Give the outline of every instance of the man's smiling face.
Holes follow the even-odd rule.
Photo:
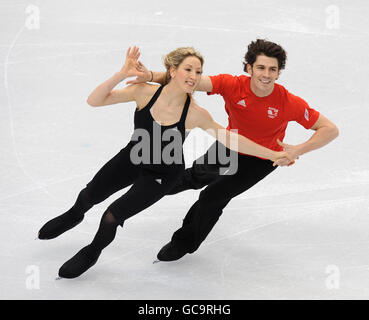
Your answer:
[[[258,55],[253,65],[247,64],[247,70],[251,77],[251,89],[256,96],[262,97],[267,96],[273,92],[275,82],[278,78],[280,73],[278,66],[278,62],[277,58],[270,57],[263,55]]]

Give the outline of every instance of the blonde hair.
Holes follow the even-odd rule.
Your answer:
[[[164,65],[167,71],[166,74],[165,84],[169,83],[170,79],[171,79],[170,72],[170,67],[178,68],[178,66],[182,63],[185,58],[192,56],[196,57],[200,60],[201,64],[201,66],[203,66],[204,60],[201,54],[198,52],[192,47],[181,47],[172,51],[165,56],[163,60]]]

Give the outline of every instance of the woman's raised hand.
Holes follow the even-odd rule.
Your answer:
[[[142,63],[138,61],[139,55],[140,57],[140,52],[138,47],[134,46],[133,48],[129,47],[126,54],[126,59],[124,64],[120,71],[121,74],[125,76],[125,78],[130,77],[136,77],[136,81],[139,77],[140,79],[145,78],[149,78],[145,81],[150,81],[150,71],[149,71],[144,67]],[[134,80],[132,81],[128,81],[127,84],[131,83],[135,83]],[[147,71],[148,75],[144,72]]]
[[[129,84],[146,83],[144,82],[152,81],[152,73],[139,61],[137,61],[137,65],[136,66],[138,73],[136,76],[136,78],[128,81],[125,83]]]

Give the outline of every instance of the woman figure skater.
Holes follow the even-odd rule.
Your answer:
[[[233,150],[271,160],[276,164],[286,158],[292,161],[288,153],[274,151],[261,146],[244,137],[224,129],[221,125],[215,122],[207,111],[196,104],[191,98],[191,94],[199,83],[202,73],[203,57],[191,47],[177,48],[164,57],[164,62],[167,72],[167,84],[160,86],[146,83],[130,85],[120,90],[112,90],[116,85],[128,77],[137,76],[140,72],[139,47],[128,48],[125,63],[121,70],[97,87],[90,95],[87,101],[89,105],[96,107],[131,101],[135,101],[137,105],[134,117],[135,130],[131,140],[122,150],[103,166],[79,194],[73,207],[63,214],[47,222],[40,230],[38,235],[39,239],[52,239],[79,224],[83,219],[86,212],[94,205],[100,203],[119,190],[131,185],[130,189],[107,208],[103,215],[97,232],[91,243],[83,248],[69,260],[63,264],[59,270],[59,278],[74,278],[79,276],[96,263],[103,249],[111,243],[115,237],[118,225],[123,226],[124,221],[152,205],[166,195],[173,187],[185,168],[182,145],[187,131],[197,127],[204,129],[227,147]],[[137,132],[146,134],[149,138],[147,145],[143,144],[145,136],[139,142]],[[140,145],[142,154],[149,150],[149,161],[143,161],[139,151]],[[169,161],[168,147],[172,147],[176,161]],[[159,150],[156,142],[159,136]]]

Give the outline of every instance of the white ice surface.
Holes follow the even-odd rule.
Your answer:
[[[32,1],[1,0],[0,8],[0,299],[369,299],[369,175],[368,155],[369,119],[368,53],[369,49],[369,4],[366,0],[346,1],[239,0],[219,1],[157,1],[38,0]],[[78,279],[54,281],[59,267],[82,247],[91,241],[105,208],[125,191],[119,192],[90,211],[81,225],[52,241],[34,240],[40,227],[49,219],[67,210],[73,203],[78,193],[101,166],[126,144],[132,132],[134,104],[122,104],[101,108],[90,108],[86,102],[87,96],[97,85],[120,69],[127,46],[139,45],[142,51],[142,61],[152,70],[163,70],[161,59],[164,54],[179,46],[193,46],[205,56],[204,74],[242,74],[242,60],[248,43],[258,37],[267,38],[284,46],[288,53],[287,66],[278,81],[334,122],[340,128],[340,136],[326,147],[305,155],[292,168],[280,168],[253,188],[230,202],[220,220],[199,250],[177,262],[152,264],[159,249],[167,242],[200,192],[190,191],[167,197],[128,221],[123,229],[119,228],[115,241],[103,253],[95,266]],[[225,126],[227,121],[221,97],[197,93],[195,99]],[[206,150],[206,145],[195,144],[204,134],[195,130],[186,141],[186,165]],[[291,122],[288,128],[285,142],[295,144],[305,141],[313,132]],[[332,3],[339,12],[338,29],[332,29]],[[35,12],[39,9],[40,29],[31,29]],[[37,282],[35,269],[39,271],[39,288]]]

